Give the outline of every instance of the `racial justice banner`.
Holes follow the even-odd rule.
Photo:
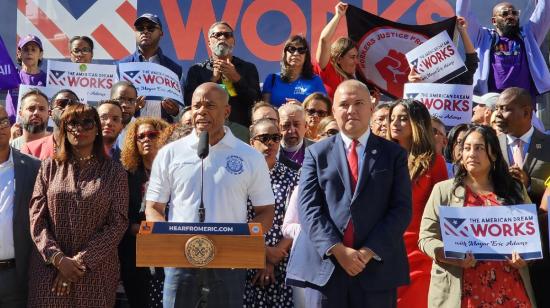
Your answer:
[[[417,72],[421,77],[421,82],[444,83],[467,71],[465,64],[458,52],[458,50],[446,31],[443,31],[437,35],[407,53],[406,56],[409,63]]]
[[[35,89],[39,90],[45,94],[50,101],[54,94],[55,94],[65,87],[55,86],[49,86],[45,87],[41,86],[25,85],[21,84],[19,87],[19,92],[20,94],[18,100],[17,108],[18,108],[17,112],[16,121],[17,123],[21,123],[20,119],[21,99],[25,94],[31,90]],[[87,91],[84,89],[74,89],[73,91],[79,98],[81,103],[86,104],[87,102]],[[48,124],[49,127],[53,127],[53,122],[50,117]]]
[[[409,52],[443,31],[447,31],[451,38],[454,34],[456,16],[437,23],[422,25],[410,25],[393,22],[362,10],[350,4],[346,12],[348,36],[357,43],[359,62],[356,71],[359,78],[363,78],[367,83],[378,88],[386,94],[395,98],[402,98],[404,85],[408,80],[410,70],[409,64],[405,55]]]
[[[403,97],[420,101],[426,106],[431,115],[436,117],[443,121],[446,126],[455,126],[462,123],[471,123],[472,109],[473,87],[469,85],[446,84],[424,83],[405,83]]]
[[[115,65],[97,64],[91,64],[64,62],[49,60],[47,72],[47,86],[66,88],[78,91],[85,90],[87,94],[87,102],[98,102],[110,98],[110,90],[112,86],[116,81],[117,77]]]
[[[450,258],[462,259],[467,252],[472,252],[476,260],[504,260],[511,257],[512,252],[518,252],[524,260],[543,258],[536,208],[534,204],[524,204],[526,205],[498,206],[458,207],[440,206],[439,210],[441,234],[444,244],[445,257]]]
[[[147,62],[131,62],[127,63],[120,63],[118,64],[120,76],[119,75],[120,80],[125,80],[130,82],[135,85],[138,91],[138,95],[144,96],[149,100],[162,100],[168,98],[176,100],[179,103],[183,105],[183,94],[179,78],[174,72],[167,68],[158,64]]]
[[[17,88],[20,83],[20,80],[18,72],[9,54],[1,37],[0,38],[0,89],[5,90]]]

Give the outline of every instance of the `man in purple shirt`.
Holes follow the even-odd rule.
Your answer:
[[[296,162],[301,166],[303,162],[305,153],[305,148],[314,142],[308,139],[304,138],[306,131],[305,113],[302,106],[294,103],[287,103],[278,108],[280,119],[279,124],[283,138],[281,144],[279,155],[283,155],[290,160]]]

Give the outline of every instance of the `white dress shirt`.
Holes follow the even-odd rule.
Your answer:
[[[8,160],[0,164],[0,260],[14,259],[15,255],[13,235],[13,225],[14,203],[15,181],[14,167],[12,154],[10,150],[10,154]]]

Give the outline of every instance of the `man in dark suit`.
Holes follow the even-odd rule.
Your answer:
[[[9,146],[10,128],[8,116],[4,107],[0,106],[0,307],[26,307],[27,301],[27,290],[28,278],[27,274],[29,255],[33,245],[30,235],[29,216],[29,204],[33,189],[36,176],[40,165],[39,161],[18,151]]]
[[[529,92],[521,88],[513,87],[503,91],[496,102],[496,123],[503,132],[499,137],[499,141],[502,153],[509,166],[510,173],[524,184],[532,202],[539,206],[545,190],[544,182],[550,173],[550,136],[543,134],[531,125],[533,109]],[[529,263],[530,275],[538,307],[550,307],[550,294],[547,290],[547,280],[550,273],[550,266],[548,250],[548,229],[546,212],[541,212],[539,218],[541,229],[544,259]]]
[[[323,307],[395,307],[397,287],[409,283],[409,271],[406,252],[402,236],[410,221],[412,213],[411,188],[407,165],[407,153],[395,143],[390,142],[371,133],[369,127],[373,107],[367,87],[359,81],[349,80],[339,85],[335,93],[333,105],[333,112],[340,130],[339,134],[307,147],[300,180],[299,203],[299,213],[302,230],[296,241],[287,270],[287,283],[298,286],[316,288],[324,294]]]

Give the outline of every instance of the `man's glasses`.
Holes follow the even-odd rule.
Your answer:
[[[229,31],[221,31],[219,32],[214,32],[210,34],[210,37],[213,38],[220,39],[222,36],[228,39],[233,37],[233,32]]]
[[[62,99],[58,99],[54,100],[53,105],[53,109],[57,108],[62,110],[67,107],[67,106],[72,105],[79,103],[79,101],[68,98],[64,98]]]
[[[323,136],[330,137],[335,135],[339,133],[339,130],[335,129],[330,129],[326,131],[321,135]]]
[[[87,131],[92,130],[95,126],[96,124],[94,119],[88,118],[87,119],[77,120],[72,120],[68,122],[66,126],[66,130],[70,132],[74,132],[78,131],[79,126],[82,130]]]
[[[143,142],[147,137],[149,140],[153,140],[157,138],[160,134],[160,132],[158,131],[147,131],[139,134],[138,133],[136,137],[139,142]]]
[[[135,27],[135,30],[139,32],[145,32],[145,31],[149,32],[153,32],[160,27],[156,26],[148,26],[140,25]]]
[[[288,46],[285,48],[286,52],[290,52],[288,53],[293,54],[296,52],[298,52],[298,54],[304,54],[306,53],[308,49],[307,47],[302,47]]]
[[[263,144],[268,144],[270,140],[271,141],[278,143],[280,142],[282,138],[282,134],[279,133],[275,134],[264,134],[258,135],[252,138],[253,140],[261,142]]]
[[[87,54],[91,53],[91,49],[90,48],[86,48],[78,49],[80,48],[75,48],[71,50],[71,53],[76,55],[77,54]]]
[[[501,10],[498,15],[505,18],[511,15],[516,17],[520,15],[520,10]]]
[[[10,127],[10,122],[8,118],[7,117],[5,118],[0,119],[0,129],[4,129],[8,127]]]
[[[312,116],[317,115],[317,116],[323,118],[321,117],[326,117],[328,114],[328,112],[324,110],[319,110],[311,108],[312,109],[306,109],[306,112],[308,116]]]

